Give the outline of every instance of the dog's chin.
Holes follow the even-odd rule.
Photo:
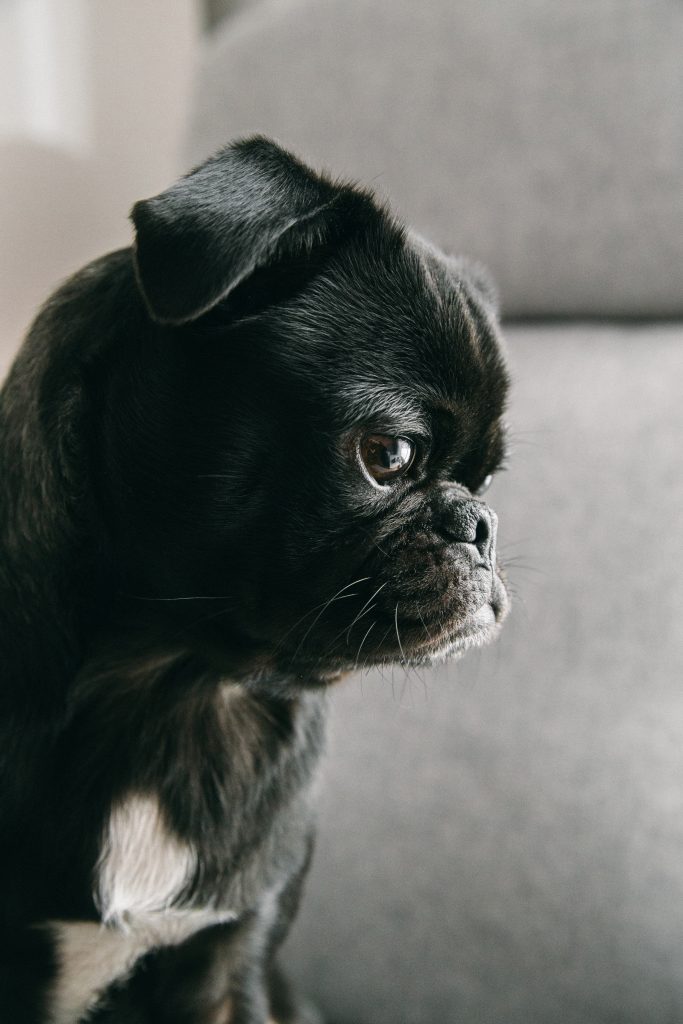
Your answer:
[[[502,586],[496,596],[464,616],[451,616],[445,615],[421,621],[419,628],[413,623],[403,623],[397,617],[396,624],[396,637],[401,637],[401,643],[396,653],[396,661],[408,664],[427,664],[461,657],[472,648],[484,646],[496,639],[509,610],[509,600],[506,592]]]
[[[447,592],[443,601],[435,602],[426,600],[418,602],[414,591],[404,602],[398,601],[393,606],[393,627],[389,634],[395,649],[391,652],[381,651],[384,660],[393,660],[413,664],[422,664],[460,657],[473,647],[481,647],[495,640],[509,611],[510,603],[504,577],[499,568],[489,575],[488,586],[482,587],[480,578],[475,579],[472,588]]]
[[[472,648],[483,646],[493,641],[499,634],[503,621],[507,614],[508,606],[507,601],[504,606],[495,606],[491,603],[486,603],[451,630],[442,630],[440,634],[432,638],[424,649],[413,653],[410,660],[417,662],[435,662],[459,658]]]

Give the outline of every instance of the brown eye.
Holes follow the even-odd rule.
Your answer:
[[[395,478],[407,470],[413,461],[415,450],[414,443],[403,437],[396,437],[374,434],[365,437],[361,443],[360,452],[362,460],[368,472],[376,481],[381,482]]]

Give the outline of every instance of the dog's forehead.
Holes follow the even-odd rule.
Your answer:
[[[495,320],[464,275],[459,274],[457,261],[450,261],[426,245],[421,246],[408,236],[400,249],[375,251],[361,260],[356,255],[345,268],[344,294],[339,310],[344,327],[340,344],[345,356],[338,378],[338,400],[358,416],[368,409],[380,410],[409,425],[426,405],[458,414],[481,389],[504,390],[505,376]]]

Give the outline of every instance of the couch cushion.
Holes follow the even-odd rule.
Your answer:
[[[236,135],[263,130],[315,161],[386,190],[410,223],[448,249],[478,256],[495,271],[507,314],[677,315],[683,313],[683,73],[683,6],[679,0],[579,0],[573,3],[499,0],[275,0],[253,4],[240,15],[226,20],[206,52],[198,83],[189,156],[197,160]]]
[[[340,1022],[504,1024],[664,1024],[683,1019],[683,584],[683,478],[681,474],[683,328],[621,329],[588,326],[508,331],[515,384],[511,414],[513,449],[509,470],[494,482],[489,496],[500,517],[500,541],[517,597],[499,643],[450,665],[406,677],[401,669],[350,680],[333,694],[331,749],[323,792],[319,846],[303,910],[289,943],[289,960],[305,988]]]

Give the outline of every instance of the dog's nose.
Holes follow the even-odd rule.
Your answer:
[[[473,500],[461,500],[450,504],[447,512],[443,518],[442,527],[448,538],[455,542],[474,545],[483,561],[490,563],[495,556],[495,545],[497,529],[497,516],[487,505]]]

